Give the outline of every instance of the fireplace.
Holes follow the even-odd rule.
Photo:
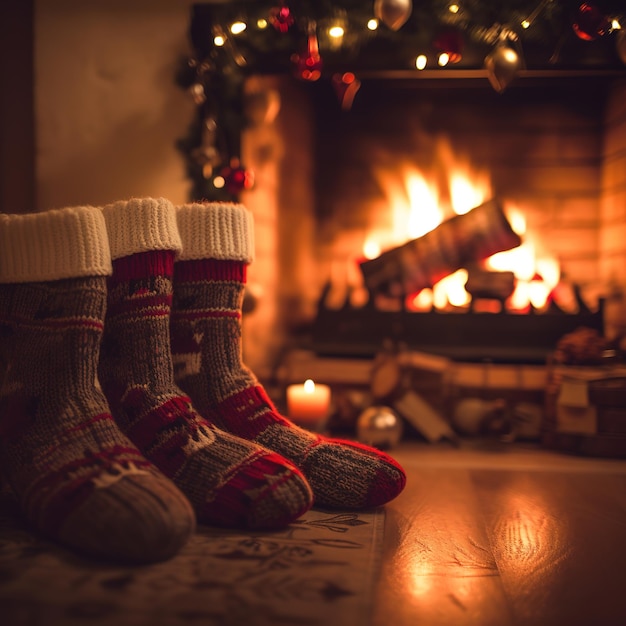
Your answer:
[[[614,338],[626,332],[626,80],[624,70],[605,72],[549,69],[523,74],[501,94],[494,91],[483,71],[464,70],[421,74],[404,71],[361,72],[360,87],[350,107],[343,107],[333,80],[300,81],[280,71],[249,73],[242,82],[240,108],[248,117],[238,145],[242,163],[255,174],[255,186],[238,194],[255,216],[257,257],[249,272],[250,313],[244,317],[245,359],[260,376],[269,378],[288,350],[303,348],[319,353],[371,357],[385,340],[408,341],[414,348],[438,351],[455,358],[481,358],[480,343],[490,346],[484,358],[541,362],[559,335],[586,324]],[[497,198],[511,223],[523,220],[524,255],[532,248],[532,266],[516,283],[549,282],[549,299],[542,304],[483,298],[468,302],[430,288],[407,303],[381,299],[366,291],[359,263],[364,257],[401,244],[434,228],[438,222]],[[459,332],[472,337],[471,354],[451,349]],[[493,335],[494,325],[514,339],[502,354]],[[537,338],[530,351],[524,336]],[[449,335],[445,348],[435,338]]]
[[[377,233],[383,250],[420,234],[410,230],[410,214],[397,218],[410,202],[407,180],[416,173],[445,192],[449,175],[463,170],[468,181],[486,184],[467,200],[475,207],[495,196],[527,222],[523,239],[532,243],[537,262],[556,262],[558,269],[557,303],[563,314],[563,333],[579,323],[603,329],[610,337],[623,333],[626,320],[622,297],[626,279],[624,267],[625,175],[626,124],[623,101],[626,88],[624,81],[548,79],[530,80],[505,94],[496,94],[478,80],[401,83],[381,79],[362,86],[351,112],[340,111],[332,92],[274,77],[252,79],[251,91],[275,90],[281,93],[282,110],[272,125],[247,129],[243,143],[245,162],[257,172],[257,187],[243,195],[256,218],[258,259],[250,272],[251,287],[265,294],[256,314],[263,329],[262,311],[273,308],[276,355],[286,346],[310,343],[328,354],[333,346],[320,344],[319,311],[331,314],[351,300],[353,312],[367,301],[359,268],[366,246]],[[433,305],[420,309],[419,302],[412,318],[406,310],[385,311],[394,321],[390,334],[401,324],[419,325]],[[518,310],[508,312],[517,324],[521,315],[532,315],[542,323],[553,313],[522,304]],[[445,301],[435,323],[458,325],[459,308]],[[561,323],[555,319],[555,326],[533,357],[550,348]],[[363,354],[370,353],[378,333],[363,335]],[[482,325],[487,314],[500,324],[502,310],[480,312]],[[439,201],[450,212],[450,196]],[[384,314],[378,327],[386,325]],[[513,344],[525,341],[517,336]]]

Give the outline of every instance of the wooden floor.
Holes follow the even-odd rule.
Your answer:
[[[79,559],[31,535],[8,517],[0,517],[0,626],[225,626],[224,616],[229,614],[228,626],[458,626],[626,626],[626,461],[590,459],[549,452],[535,445],[463,443],[459,449],[444,443],[432,445],[410,441],[391,451],[408,472],[407,489],[386,507],[374,534],[353,535],[374,526],[346,515],[339,535],[314,519],[309,530],[301,526],[290,534],[247,537],[200,529],[182,553],[166,563],[137,568],[103,566]],[[345,554],[358,555],[359,551],[338,548],[380,544],[363,537],[378,537],[384,523],[382,547],[373,597],[370,576],[371,550],[356,564]],[[344,592],[310,597],[312,591],[323,588]],[[332,529],[337,530],[337,515],[332,515]],[[318,554],[319,545],[331,553]]]
[[[626,461],[598,460],[553,453],[531,446],[484,446],[474,443],[455,450],[444,444],[433,446],[406,443],[392,453],[407,469],[408,481],[405,491],[387,507],[383,559],[372,626],[470,626],[614,626],[626,624]]]

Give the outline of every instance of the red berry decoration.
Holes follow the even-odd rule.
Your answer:
[[[245,190],[252,188],[254,181],[254,176],[252,172],[241,166],[238,160],[233,159],[230,165],[225,167],[219,172],[224,181],[224,187],[231,195],[236,195]]]
[[[284,5],[270,9],[269,18],[270,23],[279,33],[287,33],[294,23],[294,18],[289,7]]]
[[[294,65],[294,71],[297,78],[308,81],[317,81],[321,76],[322,64],[322,59],[319,53],[319,47],[318,40],[314,25],[309,25],[306,47],[302,54],[296,54],[292,55],[292,61]]]
[[[610,30],[611,24],[609,19],[596,7],[586,3],[582,3],[579,8],[576,20],[573,25],[573,30],[580,39],[584,41],[592,41],[606,34]]]
[[[464,45],[464,41],[461,33],[455,30],[446,30],[439,35],[433,42],[434,47],[440,52],[443,52],[447,54],[449,58],[449,63],[454,64],[459,62],[462,58],[462,54]]]

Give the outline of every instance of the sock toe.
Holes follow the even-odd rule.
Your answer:
[[[247,524],[250,529],[269,530],[277,528],[274,520],[280,520],[280,525],[285,526],[299,518],[310,509],[313,503],[313,493],[304,475],[293,465],[278,455],[274,454],[267,454],[262,463],[275,467],[274,472],[269,479],[265,476],[259,476],[260,489],[249,511]]]
[[[67,546],[87,556],[105,560],[133,564],[145,564],[163,561],[172,557],[185,545],[195,529],[195,515],[189,501],[170,480],[156,472],[127,475],[108,487],[97,489],[68,516],[59,530],[58,539]]]
[[[312,487],[315,497],[315,504],[322,507],[359,509],[381,506],[398,496],[406,485],[406,475],[403,469],[392,457],[377,450],[351,441],[331,440],[320,437],[318,444],[310,448],[306,456],[299,465]]]
[[[246,462],[240,463],[213,493],[212,500],[197,508],[198,520],[209,525],[263,530],[275,530],[283,528],[303,515],[313,505],[313,495],[307,480],[299,470],[280,455],[259,448]]]

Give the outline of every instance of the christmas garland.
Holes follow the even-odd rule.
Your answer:
[[[252,185],[253,175],[240,162],[240,134],[247,121],[242,108],[242,89],[247,77],[257,74],[289,74],[298,80],[313,83],[319,80],[331,80],[343,109],[349,109],[363,79],[397,72],[411,73],[418,77],[420,71],[483,70],[495,90],[502,93],[522,70],[574,70],[626,72],[626,31],[620,24],[626,21],[624,1],[607,0],[592,4],[571,0],[511,0],[504,2],[478,0],[413,2],[409,0],[276,0],[272,2],[252,1],[193,4],[189,34],[194,54],[183,62],[177,79],[180,86],[189,91],[199,109],[188,136],[180,142],[194,186],[190,195],[195,199],[236,200],[241,192]]]

